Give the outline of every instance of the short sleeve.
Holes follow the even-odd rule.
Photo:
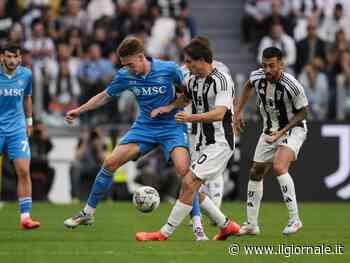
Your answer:
[[[32,94],[32,75],[31,71],[28,75],[28,78],[25,89],[24,90],[24,95],[27,96],[31,96]]]
[[[301,86],[301,89],[298,89],[298,95],[293,97],[293,103],[296,109],[299,110],[307,106],[308,106],[308,101],[303,88]]]
[[[234,87],[233,81],[229,78],[225,76],[224,78],[215,81],[216,85],[216,93],[217,91],[215,102],[215,106],[224,106],[228,108],[232,108],[233,103]]]
[[[175,62],[174,67],[174,78],[173,80],[175,87],[181,87],[179,86],[183,85],[184,79],[184,72]]]
[[[125,80],[121,77],[119,73],[118,72],[110,84],[107,86],[106,91],[108,95],[112,97],[116,97],[120,96],[121,93],[127,89],[127,84]]]

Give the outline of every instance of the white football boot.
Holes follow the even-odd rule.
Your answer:
[[[83,211],[80,211],[79,214],[65,220],[64,222],[64,226],[67,228],[75,228],[80,225],[92,225],[94,222],[94,216],[92,215],[87,214]]]
[[[294,219],[289,221],[287,226],[284,229],[282,233],[285,235],[290,235],[295,233],[300,230],[303,226],[301,221],[299,220],[301,219]]]
[[[259,235],[260,233],[260,229],[258,225],[253,225],[248,222],[246,222],[241,226],[240,230],[237,235],[239,236],[248,235]]]

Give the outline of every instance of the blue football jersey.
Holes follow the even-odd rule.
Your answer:
[[[119,70],[113,80],[107,88],[106,91],[109,96],[119,96],[124,90],[130,90],[135,96],[140,109],[140,114],[137,118],[136,123],[149,125],[166,124],[176,124],[174,116],[178,111],[176,109],[169,113],[160,115],[155,118],[151,118],[150,114],[153,109],[170,104],[176,98],[176,87],[181,85],[184,79],[183,72],[179,66],[175,62],[156,59],[152,58],[148,58],[151,62],[151,71],[145,76],[136,76],[129,73],[127,68],[125,67]]]
[[[23,105],[23,96],[31,96],[32,92],[32,74],[30,69],[20,66],[18,66],[16,70],[14,75],[10,76],[6,75],[1,65],[0,67],[0,135],[6,135],[13,134],[17,132],[23,132],[23,129],[26,129],[26,125],[24,112]]]

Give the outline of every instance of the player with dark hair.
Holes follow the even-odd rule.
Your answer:
[[[277,175],[277,178],[280,185],[283,197],[289,212],[289,221],[287,225],[283,230],[283,234],[287,235],[295,233],[303,226],[299,216],[294,184],[293,180],[289,173],[290,166],[296,160],[301,147],[306,138],[307,133],[306,120],[308,102],[301,84],[291,75],[283,71],[282,51],[275,47],[271,47],[263,50],[262,64],[262,68],[252,72],[249,79],[246,83],[239,101],[235,110],[235,116],[234,127],[236,132],[240,132],[244,124],[242,114],[244,106],[252,94],[254,88],[258,97],[260,112],[262,116],[264,124],[262,133],[257,144],[249,177],[247,193],[247,222],[242,226],[239,235],[256,235],[260,233],[260,229],[258,223],[258,217],[260,205],[263,193],[263,177],[268,174],[272,168]]]

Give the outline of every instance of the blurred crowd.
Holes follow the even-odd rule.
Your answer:
[[[18,43],[23,47],[22,56],[22,64],[33,71],[33,99],[34,115],[41,120],[35,121],[34,135],[30,142],[32,154],[31,173],[33,184],[33,200],[46,200],[56,173],[48,159],[48,155],[54,146],[48,135],[46,126],[55,127],[65,127],[63,116],[69,110],[85,102],[105,88],[120,66],[115,52],[120,42],[127,36],[132,35],[141,39],[144,43],[147,54],[154,57],[182,62],[182,49],[196,34],[195,20],[189,13],[187,0],[0,0],[0,45],[8,40]],[[88,194],[95,177],[101,166],[106,154],[110,153],[120,136],[133,121],[138,112],[136,102],[132,93],[125,92],[121,97],[115,99],[96,111],[84,114],[75,124],[83,128],[74,151],[74,159],[70,165],[71,193],[73,200],[86,200]],[[127,200],[139,185],[151,185],[157,188],[165,199],[171,200],[176,198],[180,182],[175,173],[173,166],[164,160],[161,151],[158,150],[139,161],[128,164],[117,171],[114,176],[114,183],[109,198],[120,200]],[[16,200],[16,178],[12,164],[5,156],[3,164],[2,200]],[[94,128],[106,124],[119,124],[103,130]]]
[[[0,44],[8,39],[18,43],[24,48],[23,55],[23,65],[31,68],[33,72],[33,84],[34,114],[42,118],[50,126],[64,126],[62,115],[69,110],[84,102],[104,89],[111,80],[119,66],[115,51],[121,41],[128,35],[134,35],[143,40],[148,54],[155,57],[175,60],[180,62],[182,49],[196,33],[195,21],[189,14],[187,0],[10,0],[0,0]],[[134,118],[137,111],[133,98],[130,94],[124,94],[121,98],[114,101],[95,112],[87,114],[80,119],[81,124],[87,124],[91,126],[118,121],[118,123],[130,123]]]
[[[269,46],[276,46],[284,52],[284,64],[287,71],[295,75],[304,87],[310,106],[310,118],[316,120],[350,120],[350,0],[246,0],[245,7],[245,14],[241,23],[243,41],[251,46],[256,55],[257,63],[261,63],[261,56],[263,49]]]

